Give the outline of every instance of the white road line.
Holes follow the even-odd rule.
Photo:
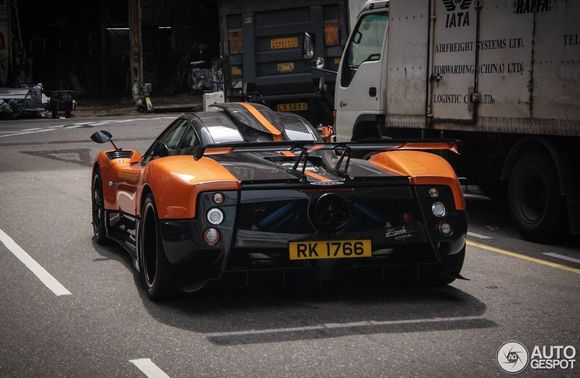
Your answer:
[[[122,119],[120,120],[115,120],[112,122],[117,123],[128,123],[136,121],[136,119]]]
[[[68,295],[73,294],[69,291],[39,264],[27,253],[9,236],[5,232],[0,229],[0,240],[12,254],[18,258],[33,274],[35,274],[40,281],[57,296]]]
[[[144,373],[144,375],[150,378],[169,378],[169,375],[168,375],[156,365],[148,358],[139,359],[129,360],[129,362],[133,364],[140,370]]]
[[[470,236],[481,239],[492,239],[492,237],[485,235],[473,232],[468,231],[467,234],[469,236]]]
[[[213,337],[234,336],[255,335],[266,334],[276,332],[288,332],[305,331],[329,329],[340,329],[361,327],[370,326],[381,326],[413,324],[418,324],[422,323],[435,322],[441,323],[463,321],[478,321],[483,318],[478,317],[451,317],[447,318],[418,319],[406,320],[399,320],[395,321],[391,320],[381,321],[376,321],[372,320],[344,323],[325,323],[316,325],[299,327],[278,328],[257,330],[256,329],[244,331],[223,332],[219,332],[207,334],[207,336]]]
[[[542,253],[545,255],[560,259],[580,264],[580,259],[578,259],[555,253]]]
[[[32,134],[50,131],[54,131],[54,129],[42,129],[40,130],[24,132],[20,132],[11,134],[0,135],[0,138],[2,138],[14,136],[18,136],[23,135]]]
[[[163,117],[138,118],[118,120],[112,119],[104,120],[100,121],[86,122],[78,122],[73,124],[67,125],[63,125],[47,126],[44,128],[37,128],[25,129],[9,131],[0,131],[0,138],[25,135],[46,132],[51,131],[55,131],[59,129],[74,129],[87,126],[91,127],[111,125],[114,124],[131,122],[140,121],[153,121],[169,119],[175,119],[176,117],[161,116]]]

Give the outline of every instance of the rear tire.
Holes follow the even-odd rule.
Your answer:
[[[524,239],[535,242],[547,242],[559,240],[565,234],[566,226],[566,212],[564,200],[560,193],[559,181],[555,167],[549,154],[539,151],[533,151],[525,154],[516,162],[509,184],[509,203],[510,215],[512,222]]]
[[[104,208],[104,201],[102,183],[100,175],[100,171],[98,167],[95,167],[92,183],[92,221],[94,238],[97,243],[101,244],[105,244],[108,242],[107,233],[107,218],[106,211]]]
[[[172,271],[170,264],[165,255],[162,242],[159,233],[158,218],[155,203],[152,195],[150,193],[144,200],[141,213],[142,217],[141,223],[139,229],[139,255],[141,280],[150,299],[155,300],[159,300],[168,297],[172,292]]]

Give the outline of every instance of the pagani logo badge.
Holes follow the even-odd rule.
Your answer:
[[[442,0],[445,7],[447,11],[447,15],[445,25],[446,28],[462,27],[470,25],[469,18],[469,10],[473,1],[474,0]]]
[[[527,367],[529,360],[529,356],[527,348],[522,344],[516,341],[511,341],[503,344],[497,351],[497,362],[501,369],[510,374],[515,374],[521,372]]]

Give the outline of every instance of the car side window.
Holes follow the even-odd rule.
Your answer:
[[[178,138],[183,132],[184,130],[183,126],[187,126],[187,120],[183,119],[178,119],[168,126],[148,149],[143,156],[141,163],[144,167],[153,157],[155,149],[155,145],[158,141],[162,142],[166,144],[174,139],[177,134]],[[168,147],[170,155],[173,154],[171,148]],[[176,139],[179,141],[179,138]]]
[[[188,121],[184,119],[174,130],[166,135],[161,141],[166,145],[169,150],[169,155],[175,155],[179,149],[182,137],[189,127]]]
[[[188,123],[188,126],[182,136],[180,146],[177,154],[182,155],[193,154],[193,147],[199,144],[199,140],[195,131],[192,125]]]

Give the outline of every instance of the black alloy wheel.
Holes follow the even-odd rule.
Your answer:
[[[107,235],[106,213],[104,207],[103,191],[99,168],[96,166],[94,173],[92,183],[92,221],[94,237],[97,243],[102,244],[108,242]]]
[[[170,265],[165,255],[159,233],[158,218],[155,203],[151,193],[144,200],[141,214],[142,218],[141,224],[139,228],[139,254],[141,279],[149,297],[153,300],[159,300],[168,297],[172,292],[171,270]]]

